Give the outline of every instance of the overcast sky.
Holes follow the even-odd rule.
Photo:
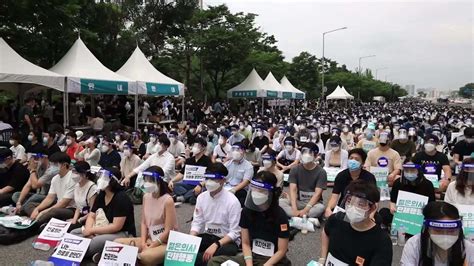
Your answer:
[[[288,61],[304,50],[321,57],[322,51],[322,32],[346,26],[348,29],[326,35],[325,48],[325,56],[345,65],[352,70],[357,69],[359,57],[375,54],[375,58],[362,59],[362,67],[372,69],[374,74],[376,68],[388,67],[378,72],[378,79],[391,81],[402,85],[413,84],[418,88],[457,89],[469,82],[474,82],[474,1],[388,1],[384,0],[370,1],[357,1],[334,0],[328,1],[308,0],[204,0],[204,5],[227,4],[232,12],[242,11],[259,14],[256,21],[263,31],[274,35],[278,41],[277,45]]]

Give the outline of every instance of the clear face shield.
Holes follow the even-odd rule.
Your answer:
[[[207,189],[209,192],[213,192],[219,189],[222,185],[220,181],[226,178],[222,175],[217,173],[216,174],[208,173],[204,175],[206,191]]]
[[[467,174],[466,185],[471,186],[473,186],[474,184],[474,164],[463,164],[462,166],[462,170]]]
[[[408,163],[403,165],[402,176],[402,182],[409,183],[415,182],[418,178],[418,174],[420,169],[420,166],[412,163]]]
[[[461,220],[432,220],[427,219],[423,223],[426,230],[428,230],[432,243],[443,250],[447,250],[453,246],[458,240],[462,229],[462,224]]]
[[[268,154],[264,154],[263,156],[262,154],[262,164],[265,169],[271,168],[270,167],[274,164],[276,160],[275,157],[272,156]]]
[[[370,215],[371,209],[374,203],[367,199],[365,194],[357,193],[347,193],[344,200],[344,208],[346,214],[344,220],[352,224],[361,222],[365,220]]]
[[[315,156],[314,151],[313,151],[305,146],[301,151],[301,162],[304,164],[314,162],[315,158]]]
[[[381,132],[379,138],[379,143],[383,145],[389,144],[388,143],[390,139],[389,134],[390,133],[385,132]]]
[[[118,183],[120,183],[117,177],[114,176],[112,172],[105,169],[101,169],[97,174],[99,178],[98,178],[97,182],[97,186],[99,190],[105,190],[108,186],[111,180],[114,179]]]
[[[158,172],[145,171],[143,173],[142,171],[143,183],[141,190],[145,193],[158,193],[159,191],[159,181],[161,177]]]
[[[260,212],[266,211],[270,206],[272,202],[273,192],[274,188],[272,185],[259,181],[255,180],[251,180],[248,193],[244,205],[249,209]]]

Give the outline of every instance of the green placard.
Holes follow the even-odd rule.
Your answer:
[[[270,98],[277,98],[278,94],[278,92],[276,91],[267,91],[267,97]]]
[[[80,79],[81,89],[81,93],[86,94],[103,94],[124,95],[128,95],[128,82],[118,81],[95,80],[91,79]]]
[[[396,207],[397,209],[394,216],[392,224],[392,228],[396,228],[398,230],[402,225],[405,229],[405,232],[409,234],[414,235],[421,232],[424,216],[423,218],[422,210],[428,201],[428,197],[409,192],[403,191],[399,191],[397,201]]]
[[[291,99],[292,97],[292,93],[290,92],[283,92],[282,94],[282,98],[287,99]]]
[[[463,229],[465,237],[472,241],[474,240],[474,206],[470,205],[466,205],[456,204],[456,206],[459,211],[461,218],[462,216],[462,221]]]
[[[179,95],[179,86],[176,84],[168,84],[150,83],[146,83],[147,93],[147,95]]]
[[[166,250],[164,265],[169,266],[179,266],[194,265],[202,238],[182,233],[175,231],[170,231],[169,237],[167,245]]]
[[[232,92],[232,97],[238,98],[243,97],[241,98],[253,97],[253,98],[257,97],[257,91],[255,90],[251,90],[253,91],[236,91]]]

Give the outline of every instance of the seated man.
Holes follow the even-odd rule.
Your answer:
[[[115,146],[110,139],[106,138],[104,138],[101,148],[101,157],[100,155],[99,165],[104,168],[109,168],[111,167],[120,168],[121,157],[117,150],[116,144]]]
[[[38,225],[39,226],[48,222],[52,218],[56,218],[64,221],[73,217],[75,212],[74,201],[74,190],[76,183],[72,178],[70,166],[71,160],[67,154],[62,152],[57,152],[50,157],[50,160],[54,162],[53,165],[59,169],[58,175],[54,176],[51,182],[51,186],[45,199],[39,203],[31,202],[25,205],[22,210],[21,215],[27,215],[36,220]]]
[[[241,206],[235,196],[223,188],[228,171],[224,165],[220,163],[214,163],[209,166],[206,171],[206,179],[205,184],[207,191],[198,196],[191,226],[190,234],[201,237],[201,243],[195,265],[206,265],[209,260],[214,256],[218,256],[222,255],[233,256],[237,254],[240,241],[240,229],[239,224],[241,216]]]
[[[289,190],[289,198],[282,198],[279,203],[285,212],[290,217],[301,217],[305,216],[313,218],[319,218],[323,213],[325,209],[322,194],[327,186],[327,175],[324,169],[315,162],[319,151],[317,145],[311,142],[304,144],[302,150],[301,163],[295,167],[290,171],[289,178],[290,187]]]
[[[22,191],[21,190],[28,180],[29,174],[28,169],[16,160],[13,158],[13,154],[11,150],[6,148],[1,148],[0,151],[0,206],[5,206],[9,205],[13,203],[12,199],[12,195],[16,192]]]
[[[168,147],[168,151],[172,154],[175,159],[175,164],[177,167],[181,167],[185,162],[185,155],[186,149],[184,143],[178,139],[178,132],[176,131],[170,131],[168,135],[170,142],[170,146]]]
[[[370,171],[370,167],[379,167],[384,168],[388,171],[387,179],[388,185],[392,186],[394,181],[399,175],[402,167],[402,163],[400,155],[394,150],[390,146],[391,137],[390,133],[382,132],[379,137],[379,146],[373,149],[368,152],[367,159],[365,163],[365,168]]]
[[[202,190],[203,183],[191,181],[179,182],[184,179],[185,171],[187,166],[193,166],[208,167],[211,165],[211,161],[208,156],[205,155],[206,147],[207,143],[205,139],[201,138],[195,138],[193,143],[192,152],[193,156],[187,159],[184,165],[181,170],[169,183],[169,188],[174,192],[177,197],[177,201],[184,202],[189,202],[192,204],[196,204],[196,198]]]
[[[212,158],[212,162],[214,163],[216,162],[220,162],[224,163],[230,159],[231,147],[231,146],[227,141],[229,137],[229,133],[225,131],[221,131],[219,135],[218,143],[219,144],[214,147]]]
[[[301,153],[296,147],[296,143],[294,138],[292,137],[286,137],[284,141],[284,148],[277,156],[277,164],[280,169],[285,173],[288,173],[290,170],[298,165],[300,161]]]
[[[39,204],[46,196],[48,194],[52,179],[52,178],[58,174],[59,170],[58,168],[54,166],[55,162],[51,162],[46,154],[34,154],[30,160],[28,166],[29,173],[30,173],[28,182],[22,188],[21,192],[15,192],[12,197],[12,201],[16,203],[16,210],[19,214],[22,210],[22,206],[27,204],[31,202],[35,202]],[[54,159],[54,156],[51,157]],[[34,192],[39,191],[36,193]]]
[[[247,195],[247,187],[254,174],[254,170],[252,164],[244,158],[245,148],[244,144],[242,142],[238,142],[232,145],[231,156],[232,159],[226,162],[225,165],[229,173],[226,177],[226,185],[230,188],[230,192],[235,194],[242,206],[244,206],[244,202]]]
[[[368,265],[387,266],[391,265],[393,253],[392,248],[392,243],[387,233],[382,230],[371,218],[377,209],[377,203],[380,199],[380,194],[376,186],[363,180],[354,180],[347,188],[347,195],[345,201],[346,213],[339,212],[329,217],[321,234],[322,241],[320,265]]]

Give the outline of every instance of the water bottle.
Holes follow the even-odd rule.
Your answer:
[[[30,263],[31,266],[54,266],[54,263],[50,261],[36,260]]]
[[[392,243],[393,246],[397,245],[398,236],[396,227],[394,226],[393,225],[390,231],[390,236]]]
[[[406,238],[406,231],[405,227],[401,226],[400,228],[399,226],[398,233],[398,237],[397,242],[398,240],[398,246],[402,246],[401,247],[405,245],[406,240],[405,236]]]
[[[308,222],[307,215],[303,215],[302,220],[302,227],[303,229],[301,231],[302,234],[307,234],[308,232],[308,230],[306,228]]]
[[[36,249],[44,251],[46,251],[50,250],[51,246],[48,244],[40,242],[34,242],[33,244],[33,248]]]

